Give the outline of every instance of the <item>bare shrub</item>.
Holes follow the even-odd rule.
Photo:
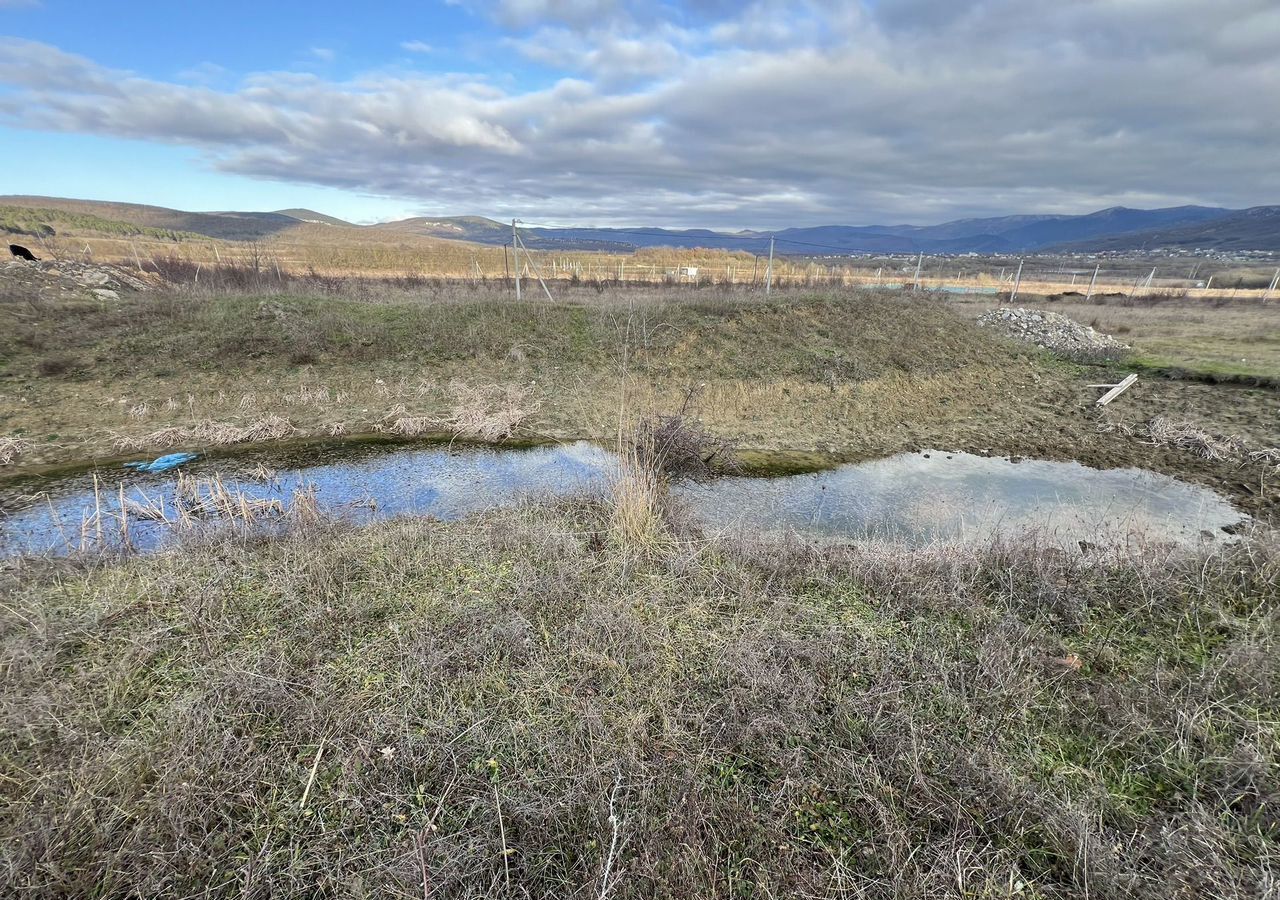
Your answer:
[[[649,416],[639,421],[633,440],[633,452],[640,466],[662,477],[705,480],[717,473],[738,471],[733,444],[726,439],[712,435],[692,412],[700,391],[700,387],[689,387],[685,392],[680,409],[674,414]]]
[[[40,360],[37,364],[36,370],[39,375],[45,377],[50,377],[67,374],[77,368],[79,364],[75,358],[68,356],[51,356]]]

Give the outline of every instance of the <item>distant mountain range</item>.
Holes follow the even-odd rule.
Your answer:
[[[873,254],[1009,254],[1033,252],[1116,252],[1165,250],[1280,251],[1280,206],[1265,206],[1242,210],[1193,206],[1148,210],[1114,207],[1086,215],[1027,215],[963,219],[936,225],[843,226],[835,225],[784,229],[773,233],[777,253],[786,255]],[[188,212],[145,205],[31,196],[0,197],[0,206],[40,208],[227,240],[258,240],[307,223],[389,237],[397,234],[498,245],[510,242],[510,225],[479,216],[412,218],[362,227],[306,208],[265,212]],[[554,228],[521,226],[521,237],[530,248],[627,251],[648,247],[705,248],[767,253],[770,233],[748,231],[722,232],[700,229],[558,227]]]

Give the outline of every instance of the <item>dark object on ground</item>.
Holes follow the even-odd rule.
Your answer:
[[[27,248],[23,246],[15,244],[10,244],[9,249],[12,255],[18,258],[30,261],[38,261],[38,258]]]

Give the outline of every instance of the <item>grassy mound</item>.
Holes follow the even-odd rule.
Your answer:
[[[834,295],[799,294],[766,301],[760,295],[693,293],[674,289],[622,290],[605,299],[590,290],[555,305],[538,299],[517,304],[500,286],[452,283],[411,289],[341,283],[330,293],[270,294],[223,292],[212,295],[134,295],[110,306],[97,302],[0,303],[0,355],[12,372],[26,372],[35,357],[77,357],[79,374],[112,375],[171,372],[177,359],[205,372],[233,367],[286,368],[296,359],[335,364],[404,361],[429,370],[459,363],[499,365],[517,360],[592,370],[628,362],[642,372],[728,378],[868,379],[891,373],[937,374],[1010,354],[1004,346],[933,300],[863,292]]]
[[[574,505],[520,510],[452,524],[401,520],[358,530],[319,524],[272,540],[232,537],[137,560],[38,564],[9,571],[0,618],[0,795],[4,881],[24,897],[355,896],[707,897],[711,896],[1240,897],[1265,895],[1280,857],[1279,562],[1272,546],[1255,543],[1190,557],[1078,558],[1019,544],[974,554],[740,546],[666,533],[641,554],[611,539],[606,509]]]
[[[311,436],[368,432],[403,418],[427,421],[454,414],[457,381],[476,389],[527,390],[541,413],[527,424],[530,433],[560,437],[604,437],[616,433],[620,404],[647,411],[677,406],[690,385],[704,385],[701,414],[714,432],[758,448],[890,452],[916,440],[903,427],[968,427],[994,397],[1020,398],[1010,415],[1035,415],[1034,399],[1053,390],[1040,382],[1048,364],[984,331],[936,300],[851,291],[836,294],[784,293],[767,300],[758,294],[684,289],[596,289],[558,286],[561,302],[513,301],[500,285],[317,282],[296,293],[269,295],[222,290],[207,294],[129,296],[120,302],[0,302],[0,385],[15,402],[0,405],[0,433],[20,437],[30,446],[20,465],[76,459],[121,448],[162,449],[150,436],[210,426],[243,429],[270,415]],[[936,443],[957,447],[969,442],[947,432]],[[1037,433],[1020,421],[1009,433]]]

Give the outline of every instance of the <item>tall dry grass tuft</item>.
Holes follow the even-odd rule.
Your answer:
[[[654,550],[663,543],[668,533],[665,520],[665,508],[667,497],[666,481],[661,472],[652,466],[651,461],[634,452],[620,454],[619,472],[611,487],[609,498],[610,513],[609,528],[610,536],[618,547],[646,552]]]

